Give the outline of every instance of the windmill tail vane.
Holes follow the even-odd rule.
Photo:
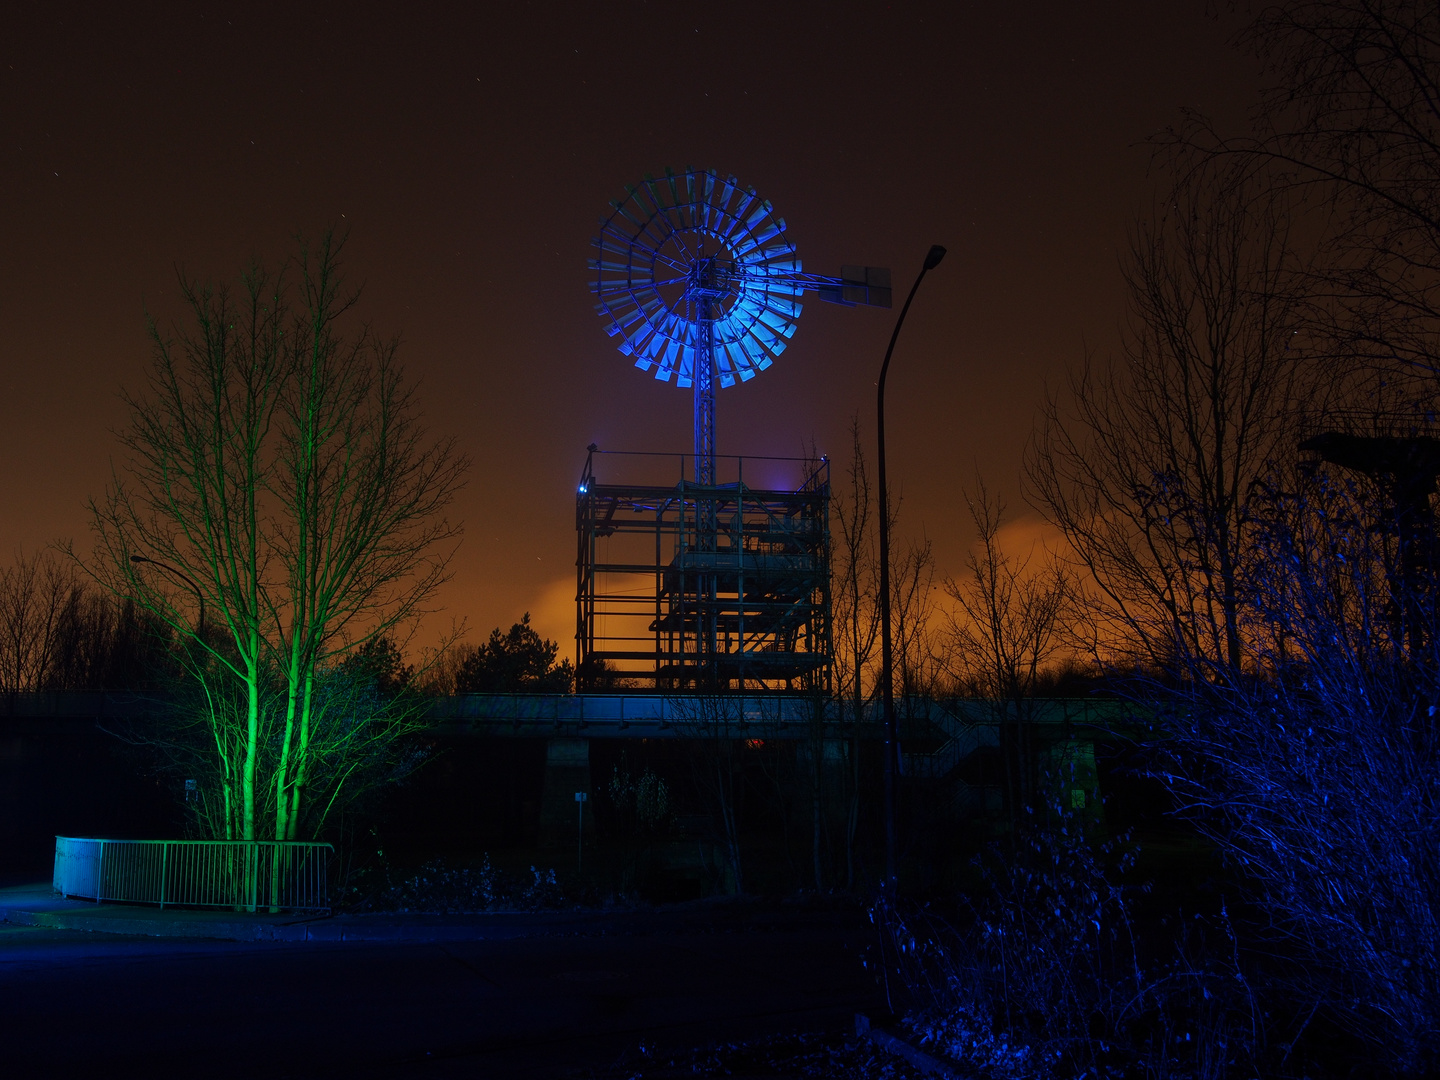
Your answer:
[[[714,389],[747,381],[772,365],[793,336],[805,292],[815,292],[822,300],[843,305],[891,306],[891,277],[887,268],[846,265],[836,277],[806,274],[794,245],[785,236],[786,223],[754,190],[714,171],[688,168],[678,174],[668,168],[660,179],[647,176],[617,201],[592,242],[598,255],[589,262],[597,312],[605,319],[607,332],[638,368],[694,392],[694,462],[696,484],[715,483]]]

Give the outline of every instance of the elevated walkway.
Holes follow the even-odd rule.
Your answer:
[[[510,737],[650,738],[731,737],[782,739],[811,738],[818,720],[826,737],[884,738],[879,704],[868,705],[857,727],[847,703],[798,695],[583,694],[462,694],[433,699],[428,708],[429,727],[435,734]],[[163,715],[171,703],[162,695],[107,691],[66,691],[0,694],[0,733],[17,734],[91,730],[109,721],[130,723]],[[994,739],[983,731],[1002,722],[996,704],[975,698],[897,701],[903,738],[940,738],[941,748],[918,758],[948,759]],[[1134,710],[1129,703],[1112,699],[1037,699],[1031,703],[1032,721],[1043,730],[1065,727],[1099,731],[1125,725]]]

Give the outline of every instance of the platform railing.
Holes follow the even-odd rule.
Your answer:
[[[327,912],[330,908],[328,893],[329,862],[334,850],[331,844],[314,842],[122,840],[57,836],[53,887],[62,895],[87,899],[177,906],[225,908],[249,911],[280,910]]]

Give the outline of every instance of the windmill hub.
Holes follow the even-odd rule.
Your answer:
[[[735,297],[737,276],[734,272],[734,264],[723,261],[717,255],[696,260],[687,279],[686,298],[693,301],[712,301]],[[714,321],[718,317],[723,317],[723,312],[717,312],[712,302],[709,310],[701,315],[702,320]]]

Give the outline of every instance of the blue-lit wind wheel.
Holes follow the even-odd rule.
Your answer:
[[[713,171],[688,169],[678,175],[668,168],[662,179],[646,178],[615,203],[593,242],[600,256],[590,261],[598,310],[607,321],[608,334],[620,337],[619,351],[636,359],[634,365],[682,388],[695,388],[695,477],[698,484],[714,483],[714,385],[728,387],[768,368],[793,336],[803,293],[809,290],[834,303],[891,306],[889,269],[845,266],[839,278],[804,274],[794,245],[785,236],[785,223],[755,191]]]

